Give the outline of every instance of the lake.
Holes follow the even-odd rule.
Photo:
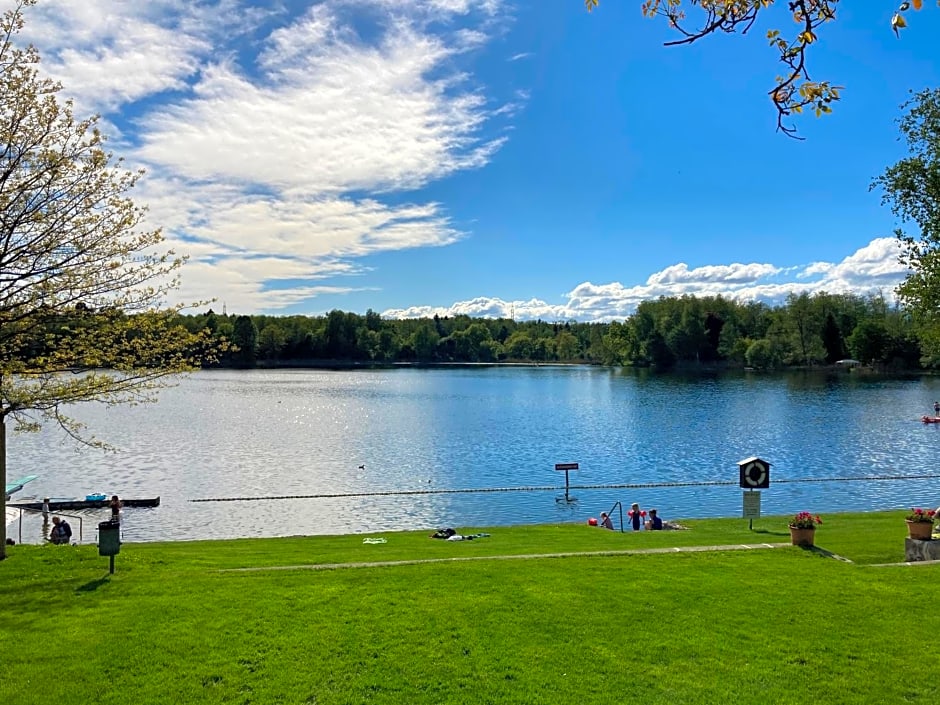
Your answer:
[[[8,479],[35,473],[41,477],[15,496],[83,497],[93,491],[130,497],[162,497],[158,509],[125,509],[123,532],[126,541],[141,541],[347,533],[585,521],[619,502],[657,508],[665,519],[742,515],[742,491],[738,485],[738,461],[757,454],[771,463],[771,486],[761,493],[762,514],[869,510],[940,504],[938,479],[839,481],[829,480],[936,473],[940,428],[918,421],[940,395],[940,379],[870,379],[846,371],[823,373],[688,375],[581,366],[485,367],[333,371],[322,370],[206,371],[184,378],[178,386],[164,391],[156,404],[109,408],[87,404],[72,410],[97,436],[119,448],[113,454],[77,445],[56,428],[8,437]],[[577,461],[580,469],[569,474],[572,485],[633,485],[728,482],[724,485],[573,489],[574,502],[564,502],[564,476],[553,465]],[[82,512],[84,541],[92,541],[104,512]],[[41,526],[34,516],[23,521],[23,541],[39,542]],[[444,492],[493,488],[550,488],[504,492]],[[389,493],[416,493],[322,498],[309,495]],[[200,502],[191,500],[272,497],[299,498]],[[17,524],[7,530],[17,539]]]

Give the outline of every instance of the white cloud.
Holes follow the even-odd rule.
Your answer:
[[[81,110],[106,111],[162,91],[184,89],[189,78],[196,74],[203,59],[214,50],[214,40],[250,27],[260,13],[255,9],[242,7],[234,0],[185,4],[175,0],[151,0],[146,3],[129,3],[112,0],[45,0],[29,10],[23,36],[41,48],[44,72],[64,83],[66,95],[73,97]]]
[[[454,15],[465,16],[475,11],[479,11],[487,15],[495,15],[499,11],[501,4],[506,4],[499,0],[356,0],[344,0],[349,4],[373,5],[389,10],[406,11],[410,14],[425,13],[434,17],[444,16],[449,17]]]
[[[590,282],[582,282],[565,295],[566,302],[553,304],[538,300],[514,301],[483,297],[439,307],[418,306],[384,311],[383,315],[390,318],[413,318],[437,315],[450,316],[461,314],[498,318],[513,315],[518,319],[601,321],[621,320],[632,314],[640,302],[664,296],[669,297],[692,295],[699,297],[718,296],[740,301],[757,300],[773,304],[781,304],[790,293],[865,293],[880,291],[889,297],[908,271],[898,261],[897,244],[895,238],[878,238],[837,263],[815,262],[803,267],[784,268],[764,263],[712,265],[690,269],[683,263],[670,266],[649,276],[645,284],[630,286],[615,282],[598,285]]]
[[[264,309],[278,309],[300,304],[324,294],[340,294],[368,290],[368,287],[344,287],[310,284],[268,289],[257,279],[256,269],[263,268],[275,277],[290,278],[294,276],[311,277],[310,267],[299,268],[290,260],[271,258],[247,259],[243,257],[227,257],[210,261],[198,261],[188,264],[183,268],[181,293],[186,293],[177,300],[185,303],[216,300],[211,304],[218,310],[223,304],[230,313],[255,313]],[[334,269],[325,264],[319,272],[323,276],[340,274],[343,267],[339,262]]]
[[[148,169],[133,197],[149,206],[148,223],[162,227],[172,247],[191,258],[182,275],[181,300],[217,297],[244,311],[272,311],[328,293],[359,290],[324,279],[368,273],[357,261],[375,252],[446,245],[462,237],[440,204],[405,198],[392,202],[382,194],[412,190],[457,171],[483,167],[505,140],[489,123],[509,118],[518,107],[519,95],[509,108],[493,102],[465,71],[468,53],[486,43],[504,5],[494,0],[323,0],[298,13],[297,5],[259,5],[245,0],[152,0],[142,3],[113,0],[45,0],[27,11],[26,38],[40,47],[45,72],[62,81],[81,115],[99,111],[128,163]]]
[[[121,150],[131,163],[149,168],[134,198],[150,205],[149,222],[163,227],[170,245],[192,259],[183,272],[182,300],[219,297],[232,310],[259,313],[302,304],[320,295],[369,289],[362,257],[376,252],[446,245],[463,237],[441,204],[387,195],[417,188],[455,172],[484,166],[503,142],[500,130],[528,97],[524,92],[500,105],[466,74],[468,52],[490,40],[504,4],[494,0],[323,0],[296,17],[282,4],[260,8],[242,0],[122,2],[118,0],[45,0],[28,10],[27,35],[43,52],[45,69],[64,82],[80,109],[104,110],[104,123],[121,130]],[[643,299],[688,294],[781,302],[789,292],[891,290],[904,275],[894,238],[880,238],[838,262],[816,262],[790,269],[767,263],[713,264],[692,269],[680,262],[652,274],[641,284],[581,282],[556,302],[537,299],[514,301],[485,296],[440,307],[425,306],[385,312],[389,316],[455,315],[591,320],[624,319]],[[336,285],[336,277],[356,277],[356,285]],[[362,13],[368,13],[368,32],[360,32]],[[132,123],[119,112],[133,107]]]
[[[778,273],[780,269],[769,264],[761,264],[755,263],[749,264],[711,265],[689,270],[685,263],[679,263],[650,276],[647,283],[651,286],[677,285],[685,283],[699,284],[709,282],[719,282],[727,285],[734,284],[740,284],[756,281],[764,277]]]
[[[429,318],[437,315],[443,317],[461,315],[486,318],[514,318],[518,320],[559,320],[568,318],[565,306],[551,305],[538,299],[511,302],[496,298],[481,297],[472,300],[459,302],[447,307],[416,306],[403,309],[390,309],[383,312],[383,316],[389,318]]]
[[[205,66],[190,98],[154,111],[143,124],[141,158],[194,180],[235,180],[245,183],[262,183],[272,187],[303,189],[310,193],[335,193],[353,190],[410,190],[457,170],[483,166],[501,143],[500,139],[481,140],[480,131],[488,116],[485,96],[452,85],[453,77],[428,79],[428,75],[454,53],[439,39],[402,24],[391,26],[379,45],[364,44],[347,33],[339,18],[319,6],[301,20],[272,34],[272,43],[259,59],[265,74],[259,78],[248,76],[229,63]]]

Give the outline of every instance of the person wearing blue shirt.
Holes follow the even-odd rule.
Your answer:
[[[53,544],[60,545],[69,545],[72,534],[71,528],[67,521],[58,517],[53,517],[53,527],[50,534],[50,540]]]
[[[647,523],[648,524],[647,528],[650,530],[663,530],[663,524],[662,519],[658,516],[657,509],[649,509],[649,519]]]

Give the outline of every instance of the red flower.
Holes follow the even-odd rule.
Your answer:
[[[820,515],[814,515],[807,511],[803,511],[796,514],[790,521],[790,526],[794,528],[801,528],[806,529],[815,528],[815,525],[823,523]]]
[[[922,523],[933,522],[936,518],[936,510],[926,510],[920,507],[912,507],[910,514],[907,515],[906,520],[914,522],[924,522]]]

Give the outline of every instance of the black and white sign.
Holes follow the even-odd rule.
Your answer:
[[[739,462],[740,476],[739,483],[741,488],[750,489],[765,489],[769,487],[770,481],[770,465],[768,462],[756,457],[752,457]]]

